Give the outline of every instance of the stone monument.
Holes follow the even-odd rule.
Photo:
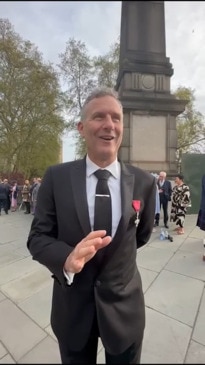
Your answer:
[[[169,176],[173,176],[177,173],[176,157],[177,143],[176,120],[177,115],[184,111],[186,101],[178,100],[170,93],[170,79],[173,74],[173,70],[172,65],[166,55],[165,28],[164,1],[122,1],[121,18],[120,50],[119,71],[116,86],[121,101],[124,109],[124,135],[122,144],[119,155],[124,162],[128,162],[151,172],[158,172],[164,169]]]

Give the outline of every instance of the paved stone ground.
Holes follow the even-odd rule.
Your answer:
[[[187,215],[185,226],[186,233],[178,237],[170,228],[169,232],[174,238],[173,242],[159,240],[160,227],[153,233],[149,243],[138,251],[138,265],[142,276],[143,288],[145,294],[146,312],[146,325],[141,363],[168,364],[205,363],[205,292],[204,288],[205,276],[205,263],[202,259],[203,251],[202,239],[205,234],[196,227],[196,215]],[[33,261],[26,247],[26,241],[32,218],[31,214],[25,216],[22,210],[5,216],[3,212],[0,218],[0,363],[33,363],[37,364],[60,363],[60,359],[57,342],[50,326],[50,313],[52,282],[49,271],[38,263]],[[103,346],[99,342],[98,363],[105,364]]]

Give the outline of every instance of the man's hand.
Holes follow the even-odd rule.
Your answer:
[[[106,232],[105,230],[100,230],[96,231],[93,231],[88,234],[84,239],[77,244],[72,252],[67,258],[64,265],[64,270],[67,272],[75,273],[79,273],[83,268],[86,263],[95,256],[96,252],[100,249],[106,246],[111,243],[112,237],[110,236],[105,236]]]

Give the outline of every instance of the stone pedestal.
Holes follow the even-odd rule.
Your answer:
[[[120,151],[120,157],[123,161],[153,172],[158,172],[163,169],[170,175],[175,175],[177,171],[176,158],[177,143],[176,120],[176,116],[183,112],[187,101],[177,100],[170,92],[170,79],[173,74],[172,66],[169,60],[166,56],[165,41],[165,28],[164,5],[164,1],[122,1],[121,28],[119,72],[116,87],[124,109],[124,136],[122,145]]]

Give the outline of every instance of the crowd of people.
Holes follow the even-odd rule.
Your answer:
[[[172,183],[167,179],[167,175],[165,171],[162,171],[158,174],[151,173],[156,179],[156,193],[155,212],[154,227],[158,227],[160,219],[161,211],[162,209],[164,227],[168,229],[169,227],[168,223],[172,221],[176,223],[175,232],[180,235],[184,233],[184,225],[187,209],[191,203],[189,186],[184,182],[184,178],[182,174],[177,174],[175,178],[175,184],[172,188]],[[34,214],[36,206],[38,191],[41,184],[41,177],[34,177],[31,182],[27,179],[25,180],[23,185],[19,187],[17,181],[9,182],[8,179],[0,180],[0,215],[2,208],[7,215],[8,211],[15,212],[20,207],[24,206],[25,210],[24,214]],[[171,202],[171,209],[170,220],[168,215],[169,202]],[[201,215],[199,219],[201,220]]]
[[[14,212],[18,209],[23,206],[25,209],[25,214],[35,213],[38,191],[41,184],[41,177],[34,177],[31,184],[27,178],[22,186],[18,185],[17,181],[8,182],[10,181],[5,178],[3,181],[0,177],[0,216],[2,209],[7,215],[9,211]]]

